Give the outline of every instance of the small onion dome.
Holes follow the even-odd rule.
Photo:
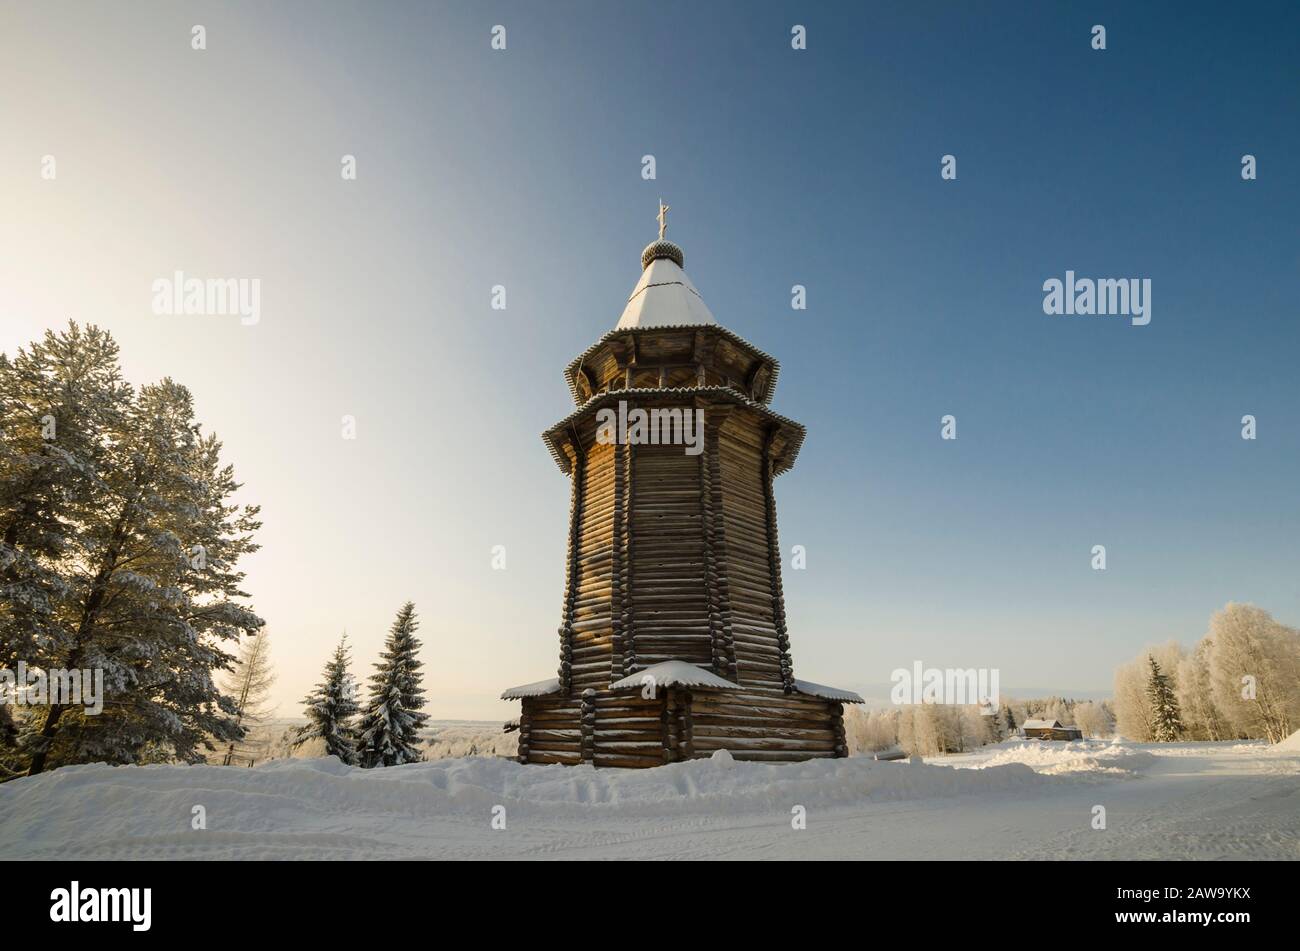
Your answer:
[[[672,260],[680,268],[684,268],[684,254],[681,248],[673,242],[661,238],[646,246],[642,253],[641,260],[643,271],[654,259],[665,259]]]

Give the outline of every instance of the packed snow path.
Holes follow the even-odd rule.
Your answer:
[[[345,768],[333,760],[282,760],[254,769],[211,767],[73,767],[0,785],[0,858],[172,859],[595,858],[876,858],[1300,859],[1300,751],[1281,751],[1258,744],[1127,745],[1087,742],[1001,745],[920,764],[878,763],[862,758],[781,765],[702,761],[640,771],[528,766],[490,758],[452,759],[370,771]],[[1092,829],[1095,805],[1106,810],[1106,830]],[[806,829],[792,828],[799,805],[806,815]],[[198,806],[207,828],[194,829]]]

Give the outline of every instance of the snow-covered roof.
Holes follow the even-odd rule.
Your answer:
[[[678,686],[723,689],[740,689],[738,685],[722,678],[713,673],[694,664],[677,660],[672,660],[653,665],[636,672],[611,684],[611,689],[641,688],[645,677],[651,677],[656,688],[662,688]]]
[[[559,692],[560,688],[559,678],[550,678],[550,679],[522,685],[510,688],[502,693],[501,699],[507,700],[548,695]]]
[[[827,686],[804,680],[795,679],[793,682],[796,690],[800,693],[828,700],[849,703],[864,703],[863,697],[852,691]]]
[[[1045,719],[1026,719],[1022,725],[1023,729],[1039,729],[1062,728],[1062,724],[1058,720],[1054,719],[1049,720]]]
[[[694,285],[681,267],[669,257],[654,257],[645,268],[630,297],[615,329],[674,327],[683,326],[716,325],[716,321]]]

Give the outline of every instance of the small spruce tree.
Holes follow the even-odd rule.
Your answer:
[[[358,764],[366,768],[400,765],[420,761],[418,732],[428,717],[421,712],[424,702],[420,671],[422,664],[416,658],[421,644],[413,635],[418,626],[413,602],[407,602],[398,613],[374,673],[370,678],[370,698],[359,725]]]
[[[1150,668],[1147,689],[1151,715],[1151,731],[1153,739],[1157,742],[1173,742],[1178,740],[1184,729],[1177,700],[1168,676],[1164,674],[1153,656],[1149,655],[1148,659]]]
[[[349,671],[350,659],[345,634],[324,669],[324,679],[304,701],[309,724],[297,731],[293,743],[295,748],[312,739],[324,740],[326,755],[334,756],[347,765],[357,765],[356,737],[351,722],[360,709],[355,700],[356,684]]]

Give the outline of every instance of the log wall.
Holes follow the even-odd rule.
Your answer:
[[[586,449],[582,480],[583,487],[577,531],[571,628],[571,688],[577,695],[587,688],[608,686],[613,646],[613,587],[615,504],[615,446],[595,444]]]
[[[719,434],[718,445],[722,506],[726,540],[725,571],[729,595],[731,639],[734,645],[737,683],[748,686],[783,687],[779,630],[775,619],[773,577],[779,570],[779,555],[770,532],[764,460],[765,435],[751,413],[735,411],[728,417]]]
[[[709,757],[718,749],[726,749],[738,760],[786,761],[843,756],[847,753],[836,730],[836,723],[843,721],[837,705],[815,697],[787,693],[778,688],[737,691],[693,691],[691,702],[693,758]]]
[[[725,748],[738,759],[783,761],[847,755],[840,704],[795,692],[781,585],[781,554],[777,538],[773,461],[789,448],[785,424],[746,405],[702,394],[676,407],[702,410],[706,420],[703,454],[688,455],[682,445],[597,444],[594,412],[567,428],[564,444],[573,490],[561,636],[560,692],[522,700],[519,757],[522,762],[642,767],[707,756]],[[599,354],[593,371],[600,381],[658,358],[675,360],[690,342],[695,359],[716,365],[714,343],[726,358],[730,344],[678,335],[660,341],[653,335],[637,338],[635,347]],[[636,690],[610,691],[611,682],[670,659],[698,665],[741,687],[737,690],[671,688],[651,698]],[[640,400],[629,390],[628,407],[670,406],[665,395]]]
[[[523,698],[520,722],[520,743],[518,755],[521,762],[544,764],[558,763],[566,765],[576,765],[581,759],[580,698],[560,696]]]
[[[709,609],[705,586],[703,521],[700,488],[702,455],[689,456],[677,445],[638,445],[633,447],[633,490],[629,508],[629,522],[635,550],[630,567],[630,633],[638,669],[673,659],[709,666],[712,661]]]
[[[519,758],[521,762],[574,765],[588,761],[598,767],[649,767],[690,759],[707,758],[724,748],[736,759],[775,762],[846,756],[841,704],[775,689],[752,688],[740,691],[677,688],[659,691],[654,699],[646,699],[639,690],[588,690],[576,698],[558,696],[525,698],[521,715]]]

